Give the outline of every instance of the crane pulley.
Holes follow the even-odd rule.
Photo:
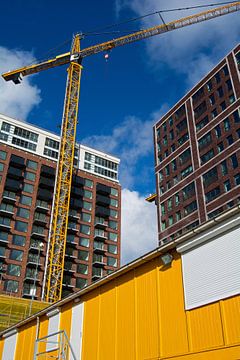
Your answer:
[[[61,141],[56,180],[51,226],[48,244],[48,248],[47,265],[45,269],[43,292],[44,301],[55,302],[61,299],[64,267],[64,261],[66,242],[71,185],[73,166],[75,141],[80,85],[80,81],[82,68],[81,63],[83,58],[102,52],[108,52],[114,48],[128,44],[194,24],[209,20],[221,16],[235,12],[240,10],[240,0],[227,5],[193,15],[165,24],[138,31],[109,41],[85,48],[81,50],[80,47],[81,34],[75,34],[70,52],[59,55],[52,59],[18,69],[2,74],[3,78],[7,81],[11,80],[16,84],[20,83],[23,77],[29,75],[62,65],[69,64],[66,90],[61,132]]]

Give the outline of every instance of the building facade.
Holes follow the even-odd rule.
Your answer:
[[[154,126],[155,167],[157,196],[159,238],[160,243],[171,241],[184,232],[193,228],[240,202],[240,68],[240,44],[234,49],[164,116]]]
[[[51,217],[51,213],[54,191],[55,177],[60,140],[59,136],[23,122],[5,116],[0,114],[0,266],[1,272],[0,293],[9,293],[20,297],[41,299]],[[120,245],[121,191],[118,179],[118,173],[119,159],[85,146],[76,143],[69,215],[63,284],[63,297],[79,289],[111,272],[120,266]]]

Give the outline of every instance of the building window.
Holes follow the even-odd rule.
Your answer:
[[[110,217],[114,218],[118,218],[118,211],[111,209],[110,210]]]
[[[87,152],[85,152],[85,160],[87,161],[91,161],[92,159],[92,154],[91,154]]]
[[[53,149],[57,149],[58,151],[59,147],[59,142],[54,140],[47,137],[45,141],[45,146],[49,147]]]
[[[240,172],[238,175],[237,173],[234,177],[235,185],[237,185],[235,186],[240,185]]]
[[[80,227],[80,232],[87,235],[90,235],[90,226],[81,224]]]
[[[81,215],[81,219],[82,221],[90,223],[91,221],[91,214],[85,213],[83,212]]]
[[[198,141],[199,147],[200,150],[205,147],[209,145],[212,141],[212,137],[210,132],[209,132]]]
[[[18,285],[19,285],[18,281],[10,280],[6,280],[4,284],[4,290],[7,292],[13,293],[17,293],[18,291]]]
[[[219,98],[223,97],[224,93],[223,92],[223,88],[221,87],[220,86],[217,90],[217,91]]]
[[[92,210],[92,203],[85,201],[83,201],[83,209],[90,211]]]
[[[224,150],[224,146],[223,142],[222,142],[218,144],[218,151],[219,153],[223,151]]]
[[[21,274],[21,266],[12,264],[8,264],[7,270],[7,274],[13,276],[20,276]]]
[[[3,172],[4,170],[4,164],[2,163],[0,163],[0,171]]]
[[[193,181],[192,183],[191,183],[184,188],[183,187],[182,193],[183,191],[183,199],[186,200],[190,198],[194,195],[195,195],[195,185]]]
[[[227,138],[228,145],[229,145],[233,144],[234,140],[233,141],[233,136],[231,135],[230,134]]]
[[[52,158],[57,159],[58,159],[58,152],[51,149],[45,148],[44,149],[44,155],[45,155]]]
[[[115,233],[111,232],[109,232],[108,235],[109,240],[114,241],[116,242],[118,237],[119,236]]]
[[[230,157],[232,165],[232,166],[234,169],[238,167],[238,162],[236,154],[234,154]]]
[[[26,232],[25,233],[27,232],[28,225],[29,224],[21,221],[15,221],[15,230],[22,232]]]
[[[184,211],[185,215],[188,215],[196,210],[197,210],[197,203],[198,202],[194,201],[193,202],[189,204],[189,205],[184,208]]]
[[[189,175],[193,170],[192,165],[190,165],[182,171],[181,172],[181,177],[183,178]]]
[[[20,128],[16,126],[15,125],[14,134],[16,135],[32,141],[35,142],[39,141],[38,140],[38,134],[31,132],[22,128]]]
[[[238,110],[233,113],[234,122],[236,123],[240,123],[240,117],[239,110]]]
[[[35,181],[36,179],[36,175],[34,173],[27,171],[26,171],[24,176],[25,178],[26,179],[31,181]]]
[[[117,221],[109,220],[109,226],[108,224],[109,228],[110,228],[114,230],[117,230],[118,228],[118,223],[116,222]]]
[[[213,105],[215,104],[215,98],[213,93],[211,96],[210,94],[209,101],[212,106]]]
[[[111,188],[111,195],[117,197],[118,195],[118,190],[114,188]]]
[[[179,154],[180,165],[181,163],[181,165],[187,162],[188,160],[188,158],[189,160],[191,156],[191,152],[190,149],[185,150],[180,156]]]
[[[22,195],[20,199],[20,202],[21,204],[31,206],[32,202],[32,198],[28,196],[24,195]]]
[[[218,125],[214,128],[215,132],[217,138],[221,137],[221,130],[220,125]]]
[[[36,146],[37,148],[36,144],[34,144],[28,141],[24,140],[14,137],[12,139],[12,144],[16,145],[20,147],[34,151],[36,151]]]
[[[217,114],[217,109],[214,109],[211,113],[212,120],[213,119],[216,117],[217,117],[218,113]]]
[[[216,73],[214,77],[216,82],[216,83],[220,83],[221,79],[219,71],[218,73]]]
[[[114,207],[118,207],[118,200],[110,198],[110,205]]]
[[[30,215],[30,210],[24,208],[20,208],[19,206],[17,213],[17,216],[27,219],[29,219]]]
[[[232,88],[232,84],[230,79],[229,78],[226,82],[227,87],[228,91],[230,91],[234,88]]]
[[[89,255],[88,251],[83,250],[79,250],[78,253],[78,258],[79,260],[88,261],[89,257]]]
[[[76,280],[76,287],[82,289],[80,288],[85,288],[83,287],[87,286],[87,279],[79,278],[78,278]]]
[[[169,216],[168,219],[169,226],[173,225],[173,216]]]
[[[224,101],[221,103],[220,104],[221,109],[223,112],[226,108],[226,102]]]
[[[11,125],[9,123],[3,122],[2,123],[1,130],[6,132],[10,132]]]
[[[185,143],[189,138],[189,134],[187,133],[185,134],[180,138],[178,140],[179,145],[181,145]]]
[[[92,192],[88,190],[83,189],[85,190],[84,191],[83,195],[85,198],[92,199]]]
[[[117,259],[112,257],[108,257],[107,260],[107,265],[110,266],[117,267]]]
[[[11,221],[11,219],[7,217],[4,217],[0,216],[0,224],[3,225],[10,227]]]
[[[225,192],[227,192],[231,190],[231,187],[230,180],[228,180],[224,182],[224,188]]]
[[[218,176],[217,167],[215,167],[213,168],[203,175],[203,179],[204,187],[206,187],[213,183],[214,182],[218,179]]]
[[[224,121],[224,129],[225,131],[229,131],[230,129],[230,123],[229,118],[226,118]]]
[[[77,273],[83,274],[86,275],[88,274],[88,265],[84,264],[78,264],[77,267]]]
[[[176,221],[180,221],[181,219],[181,212],[179,211],[177,212],[176,213]]]
[[[34,189],[33,185],[26,183],[24,183],[23,187],[23,191],[29,193],[33,193],[33,189]]]
[[[201,163],[203,164],[205,163],[214,157],[214,150],[212,149],[208,151],[208,152],[201,156]]]
[[[23,255],[23,251],[19,250],[16,250],[14,249],[10,251],[10,258],[11,260],[22,261]]]
[[[79,239],[79,245],[83,247],[87,247],[88,249],[89,245],[89,238],[81,237]]]
[[[207,106],[206,101],[203,101],[200,105],[195,108],[194,111],[195,119],[197,119],[207,110]]]
[[[7,153],[5,151],[1,150],[0,151],[0,159],[2,160],[6,160]]]
[[[15,245],[20,246],[25,246],[26,241],[26,237],[21,235],[14,234],[13,237],[12,243]]]
[[[93,181],[89,179],[85,179],[84,182],[86,187],[93,188]]]
[[[174,138],[174,130],[172,129],[169,134],[170,140],[173,140]]]
[[[220,195],[220,188],[219,186],[217,187],[205,194],[206,203],[208,203],[215,199],[216,198]]]
[[[90,163],[84,162],[84,169],[87,170],[91,170],[92,165]]]
[[[27,167],[34,170],[37,170],[37,166],[38,166],[37,162],[31,160],[27,160]]]
[[[208,116],[205,116],[200,122],[196,124],[196,130],[198,131],[203,128],[206,124],[208,124],[209,121]]]
[[[228,173],[227,162],[225,159],[220,165],[221,165],[222,175],[224,176]]]
[[[211,80],[207,82],[209,83],[206,84],[206,86],[209,93],[212,89],[212,84]]]
[[[234,103],[235,101],[235,96],[233,94],[229,96],[229,100],[230,104]]]

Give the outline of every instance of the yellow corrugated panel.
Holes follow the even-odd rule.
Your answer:
[[[70,339],[71,331],[72,312],[72,310],[73,303],[71,302],[70,302],[65,305],[61,307],[60,318],[60,330],[65,330],[66,333],[68,337],[68,339]]]
[[[171,267],[163,267],[160,257],[159,261],[158,275],[159,279],[159,295],[160,339],[161,356],[167,356],[180,354],[188,351],[188,342],[187,331],[186,314],[184,308],[184,296],[182,284],[182,274],[180,257],[175,254]]]
[[[0,359],[2,359],[3,350],[4,344],[4,340],[3,337],[0,341]]]
[[[134,270],[117,279],[117,314],[116,335],[117,333],[116,342],[116,360],[131,360],[136,359],[135,336],[135,301],[134,278]]]
[[[116,296],[115,281],[112,282],[101,287],[100,292],[100,316],[99,333],[98,360],[115,359],[115,351],[116,329]]]
[[[222,315],[224,328],[225,340],[227,345],[232,344],[240,343],[240,295],[235,297],[224,300],[220,302],[220,306],[222,311]]]
[[[29,325],[22,326],[20,331],[18,332],[15,353],[15,360],[32,360],[34,355],[34,348],[36,337],[36,321],[28,324]]]
[[[193,354],[186,355],[174,357],[168,358],[164,358],[164,360],[239,360],[240,358],[240,346],[235,346],[237,347],[231,347],[219,349],[217,350],[205,351]]]
[[[144,264],[135,270],[135,294],[136,298],[135,303],[135,310],[136,318],[135,322],[136,330],[136,360],[145,359],[153,359],[158,357],[159,353],[159,337],[158,314],[157,286],[156,265],[156,260]]]
[[[88,295],[83,299],[84,303],[84,316],[83,329],[82,356],[82,360],[92,360],[97,359],[98,349],[99,324],[99,288]]]
[[[39,330],[39,334],[38,338],[40,338],[44,337],[48,335],[48,328],[49,320],[45,315],[40,318]],[[40,342],[37,350],[38,352],[42,352],[46,351],[46,343],[42,342]]]
[[[205,349],[206,350],[224,345],[223,333],[219,303],[213,303],[187,312],[188,324],[188,330],[190,347],[190,351],[197,351]]]

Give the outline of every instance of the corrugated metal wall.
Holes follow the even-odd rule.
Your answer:
[[[196,360],[232,360],[240,359],[240,295],[189,311],[184,311],[184,298],[182,280],[181,258],[176,254],[171,267],[163,267],[159,257],[145,263],[135,268],[81,297],[83,304],[70,302],[62,306],[60,310],[60,324],[59,329],[65,329],[69,338],[77,338],[78,342],[75,347],[77,358],[83,360],[151,360],[157,359]],[[36,334],[36,320],[18,329],[15,353],[15,359],[32,359],[34,351],[34,341]],[[49,317],[41,316],[40,321],[39,335],[42,337],[48,334]],[[80,310],[80,304],[82,309],[84,303],[83,330],[81,323],[82,314]],[[0,355],[3,351],[4,338],[0,344]],[[44,350],[44,345],[40,346],[39,352]],[[82,352],[80,341],[82,335]],[[9,359],[0,357],[4,360]]]

